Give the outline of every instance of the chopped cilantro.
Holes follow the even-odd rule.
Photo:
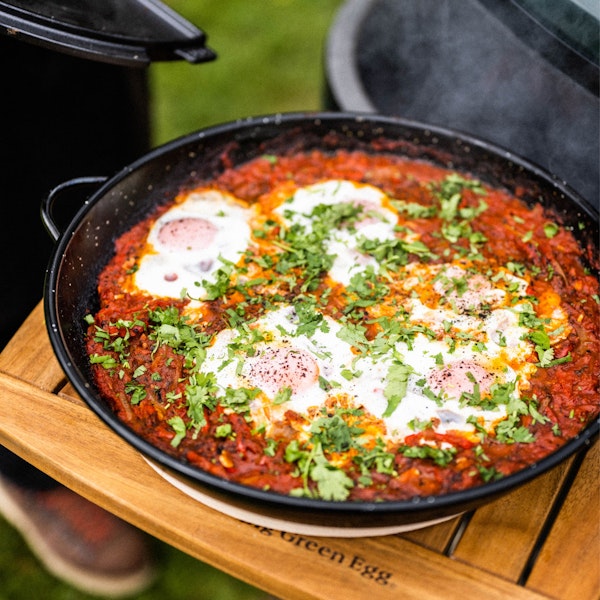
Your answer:
[[[216,281],[212,282],[205,279],[200,283],[196,284],[202,286],[205,290],[207,300],[214,300],[226,296],[232,285],[231,278],[234,271],[234,264],[230,261],[225,260],[223,257],[219,256],[219,260],[224,264],[215,272]]]
[[[132,376],[137,379],[138,378],[142,376],[147,371],[147,367],[145,365],[141,365],[135,369]]]
[[[406,394],[409,376],[414,372],[414,369],[408,365],[398,363],[394,363],[389,368],[387,376],[387,383],[384,391],[384,395],[387,401],[387,406],[382,417],[388,417],[392,415]]]
[[[360,468],[363,477],[368,476],[370,471],[374,470],[378,473],[394,476],[398,474],[395,469],[395,454],[391,453],[386,450],[384,439],[377,438],[374,448],[368,449],[361,447],[361,451],[357,453],[353,460]]]
[[[317,485],[319,497],[325,500],[341,501],[346,500],[349,494],[349,490],[354,486],[354,483],[343,470],[334,466],[320,453],[316,453],[314,457],[314,463],[310,471],[310,477]]]
[[[289,386],[281,389],[277,392],[273,398],[273,404],[277,405],[282,404],[289,401],[292,395],[292,390]]]
[[[354,347],[363,353],[367,351],[369,344],[365,336],[366,328],[361,325],[348,322],[338,332],[336,336],[343,341]]]
[[[177,447],[186,436],[186,426],[184,420],[179,416],[175,416],[167,421],[169,425],[174,429],[175,435],[170,443],[172,447]]]
[[[194,373],[190,378],[188,384],[185,389],[185,399],[187,407],[187,416],[190,418],[192,427],[199,428],[203,427],[206,423],[204,412],[205,408],[213,411],[217,404],[216,395],[218,389],[216,385],[216,379],[214,373]]]
[[[424,444],[425,445],[413,446],[404,445],[400,449],[401,454],[409,458],[427,459],[432,460],[439,466],[447,466],[453,459],[458,449],[452,447],[444,449]]]
[[[426,206],[413,202],[408,202],[397,199],[392,199],[391,203],[398,211],[406,213],[410,218],[428,218],[433,217],[436,213],[438,209],[434,206]]]
[[[196,326],[188,324],[188,318],[181,315],[176,307],[172,306],[164,308],[158,308],[149,312],[149,318],[151,329],[148,337],[158,345],[166,345],[170,347],[176,352],[184,356],[186,360],[186,365],[189,369],[193,366],[199,367],[204,357],[205,349],[210,343],[210,336],[198,330]]]
[[[218,425],[215,430],[215,437],[220,438],[226,438],[231,436],[233,432],[232,424],[228,423],[223,423],[225,424]]]
[[[359,239],[358,247],[360,251],[375,258],[380,266],[380,268],[393,270],[397,270],[399,266],[407,265],[410,254],[416,255],[425,260],[434,260],[438,257],[431,252],[427,246],[421,241],[406,241],[399,238],[388,240],[371,239],[363,237]]]
[[[328,461],[323,452],[321,445],[317,443],[311,450],[305,450],[299,447],[298,441],[294,440],[286,446],[285,455],[286,462],[297,463],[300,475],[303,482],[303,488],[292,490],[291,495],[313,497],[314,495],[309,486],[309,480],[317,484],[316,495],[320,498],[327,500],[343,501],[348,497],[349,491],[355,484],[343,470],[336,467]]]
[[[479,463],[476,467],[483,481],[487,483],[488,482],[497,480],[502,478],[503,474],[493,467],[486,467],[480,464]]]
[[[322,417],[314,421],[310,428],[313,440],[318,439],[323,449],[327,451],[338,452],[343,452],[348,450],[353,446],[356,436],[362,434],[364,430],[360,428],[349,426],[339,413],[334,415]]]
[[[544,225],[544,233],[548,239],[552,238],[557,235],[560,229],[558,225],[556,223],[550,222],[545,224]]]
[[[324,332],[329,331],[329,327],[323,315],[316,308],[316,301],[309,297],[299,296],[294,303],[294,309],[298,319],[298,324],[295,333],[296,337],[304,335],[311,338],[317,330]]]
[[[524,242],[528,242],[532,240],[533,236],[533,231],[529,230],[522,236],[521,240]]]
[[[219,398],[219,402],[221,406],[228,408],[234,412],[243,414],[250,412],[250,403],[258,394],[260,390],[245,388],[227,388],[225,391],[225,395]]]
[[[125,384],[125,391],[130,397],[130,401],[132,405],[136,405],[140,403],[147,395],[147,391],[144,386],[138,383],[134,382],[129,382]]]
[[[270,438],[266,438],[265,440],[266,444],[263,451],[265,455],[273,457],[276,453],[277,449],[279,443],[274,439]]]
[[[433,427],[433,423],[431,419],[427,420],[422,420],[416,417],[407,423],[407,424],[410,429],[414,431],[422,431],[429,428]]]
[[[110,355],[105,355],[92,354],[90,357],[90,364],[98,364],[102,366],[106,369],[113,369],[119,364],[114,357]]]

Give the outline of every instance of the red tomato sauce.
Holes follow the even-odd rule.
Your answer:
[[[471,235],[481,234],[486,241],[478,245],[478,252],[492,265],[524,265],[531,277],[528,294],[538,299],[558,297],[568,317],[570,332],[554,349],[553,358],[565,361],[536,371],[526,395],[535,399],[536,410],[543,418],[522,414],[518,423],[529,431],[535,441],[502,443],[489,434],[476,442],[463,436],[423,429],[403,441],[402,447],[388,448],[394,462],[387,471],[371,469],[370,480],[356,466],[352,450],[329,453],[349,465],[345,473],[353,481],[346,500],[402,500],[417,496],[431,496],[462,490],[521,470],[559,448],[600,415],[598,376],[600,372],[598,282],[585,265],[585,253],[569,230],[560,226],[560,218],[539,205],[530,207],[504,190],[487,189],[484,198],[488,208],[470,222]],[[157,298],[130,289],[126,282],[137,266],[147,233],[155,219],[166,210],[166,206],[122,236],[116,243],[115,254],[99,277],[98,286],[101,307],[89,328],[87,346],[89,356],[103,357],[106,362],[95,362],[92,367],[97,386],[122,421],[162,451],[219,477],[284,494],[309,486],[305,494],[315,493],[316,483],[300,479],[297,462],[286,460],[286,426],[269,439],[256,430],[253,421],[210,400],[203,404],[201,426],[187,429],[184,437],[175,445],[174,417],[188,422],[190,408],[183,403],[189,360],[174,346],[157,343],[149,326],[151,311],[173,307],[178,313],[189,301]],[[344,179],[376,185],[391,197],[429,208],[434,203],[430,182],[442,182],[450,172],[430,164],[389,156],[341,152],[330,156],[314,150],[311,154],[260,158],[223,172],[207,185],[228,192],[251,205],[264,200],[276,186],[302,187],[326,179]],[[470,242],[464,237],[452,244],[439,233],[444,224],[441,215],[401,217],[406,224],[442,263],[450,248],[470,252]],[[226,295],[212,301],[196,330],[208,336],[226,327],[231,311],[248,300],[239,290],[230,289]],[[423,447],[424,443],[448,445],[455,449],[451,461],[441,464],[431,457],[411,455],[404,446]],[[313,295],[331,293],[327,311],[334,317],[344,311],[344,291],[322,280]],[[471,189],[462,190],[460,208],[477,207],[482,196]],[[260,304],[250,305],[243,316],[259,314]],[[550,236],[547,224],[559,224]],[[288,415],[293,425],[296,415]]]

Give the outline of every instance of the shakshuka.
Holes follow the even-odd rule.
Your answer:
[[[550,454],[599,416],[599,287],[572,232],[542,205],[528,206],[505,190],[493,189],[468,176],[425,163],[393,156],[341,151],[333,154],[315,152],[286,156],[262,156],[179,193],[117,240],[115,253],[98,278],[100,311],[88,317],[87,348],[96,384],[121,420],[159,449],[219,477],[282,494],[336,501],[401,500],[458,491],[509,475]]]

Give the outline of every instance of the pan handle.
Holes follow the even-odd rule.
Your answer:
[[[71,179],[58,185],[49,192],[48,196],[43,199],[41,207],[41,217],[46,230],[55,242],[59,239],[62,233],[53,216],[53,211],[55,203],[60,196],[67,192],[79,187],[90,186],[97,188],[102,184],[107,181],[107,177],[90,176]]]

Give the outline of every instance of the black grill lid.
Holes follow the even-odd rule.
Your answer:
[[[213,60],[216,56],[214,52],[205,46],[206,34],[158,0],[15,0],[8,2],[0,0],[0,32],[39,45],[69,54],[98,61],[129,66],[146,66],[153,61],[187,60],[190,64]]]

